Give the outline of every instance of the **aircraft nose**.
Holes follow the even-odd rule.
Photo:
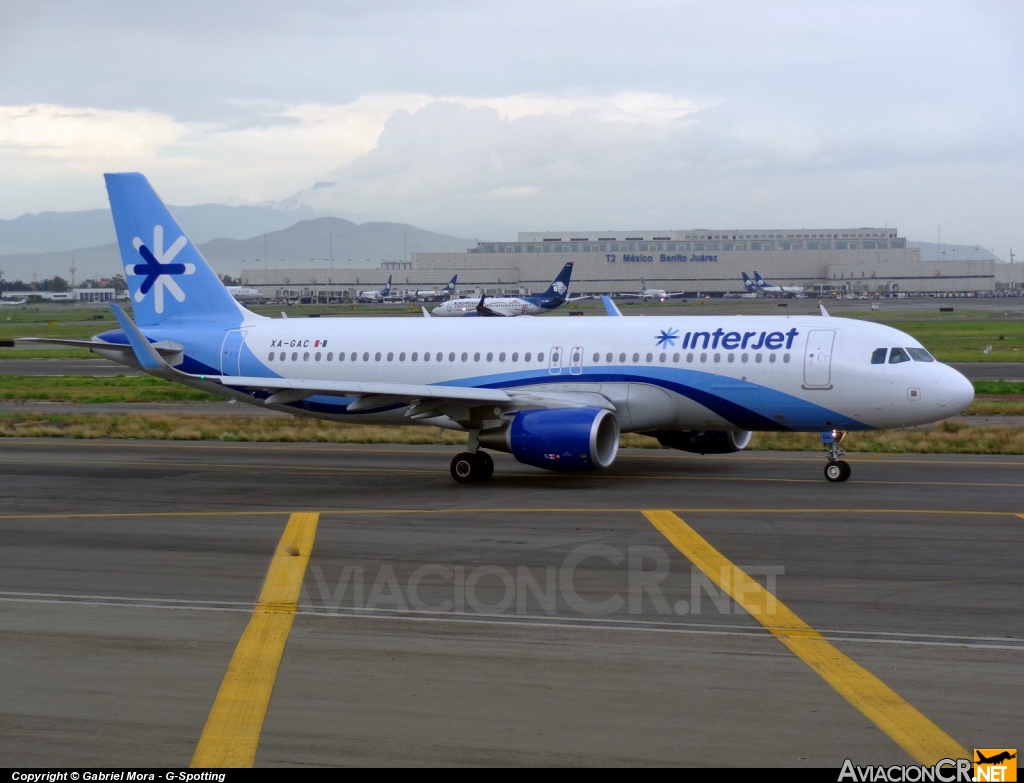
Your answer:
[[[974,398],[974,388],[971,382],[959,372],[951,368],[947,368],[939,382],[939,395],[943,405],[948,411],[951,416],[963,411],[970,405]]]

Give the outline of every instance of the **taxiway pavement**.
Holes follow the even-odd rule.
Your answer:
[[[609,472],[573,475],[548,474],[495,454],[496,474],[488,485],[455,485],[447,473],[454,447],[81,441],[4,439],[0,450],[0,759],[17,766],[185,766],[193,757],[235,651],[240,649],[268,568],[279,560],[292,512],[316,511],[306,570],[296,584],[295,613],[255,751],[256,765],[666,765],[825,766],[912,763],[912,754],[871,715],[853,705],[888,688],[925,719],[924,735],[967,748],[1016,745],[1024,724],[1011,693],[1024,676],[1024,457],[948,455],[855,455],[847,484],[825,483],[820,455],[758,452],[713,457],[627,449]],[[699,567],[700,553],[662,532],[644,510],[668,510],[727,562],[761,583],[835,653],[839,667],[864,668],[851,696],[836,686],[720,590]]]

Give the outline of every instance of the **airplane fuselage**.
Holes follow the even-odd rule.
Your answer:
[[[540,314],[556,307],[566,300],[560,298],[556,304],[555,298],[545,299],[518,297],[496,297],[484,300],[486,308],[500,315],[507,316],[532,315]],[[442,304],[432,310],[433,315],[440,317],[475,315],[480,299],[454,299]]]
[[[862,430],[915,425],[937,421],[960,412],[974,395],[970,383],[953,369],[934,361],[871,364],[872,353],[881,348],[921,348],[915,339],[887,326],[841,318],[756,316],[693,316],[632,318],[481,319],[468,328],[462,320],[418,319],[414,330],[405,319],[261,319],[219,332],[170,324],[143,330],[152,341],[168,340],[184,345],[184,362],[178,366],[184,372],[320,380],[435,384],[468,387],[598,393],[611,402],[622,430]],[[408,422],[406,402],[355,413],[345,409],[355,398],[319,395],[275,408],[344,421]],[[441,417],[417,421],[431,426],[458,427],[451,419]],[[111,342],[123,342],[122,331],[100,335]]]

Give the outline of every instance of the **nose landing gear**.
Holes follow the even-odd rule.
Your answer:
[[[829,482],[844,482],[851,476],[851,469],[848,463],[840,459],[846,453],[841,450],[840,445],[846,435],[846,431],[830,430],[821,433],[821,439],[826,448],[828,460],[824,470],[824,475]]]

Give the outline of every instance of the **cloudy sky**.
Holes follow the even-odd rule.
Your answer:
[[[933,240],[941,224],[943,241],[981,244],[1005,258],[1011,245],[1024,255],[1024,8],[1022,2],[893,2],[558,2],[462,0],[347,2],[181,0],[177,2],[0,0],[0,219],[35,211],[105,208],[102,171],[143,170],[167,202],[177,204],[291,202],[357,220],[395,220],[465,237],[514,238],[518,230],[895,226],[912,239]]]

